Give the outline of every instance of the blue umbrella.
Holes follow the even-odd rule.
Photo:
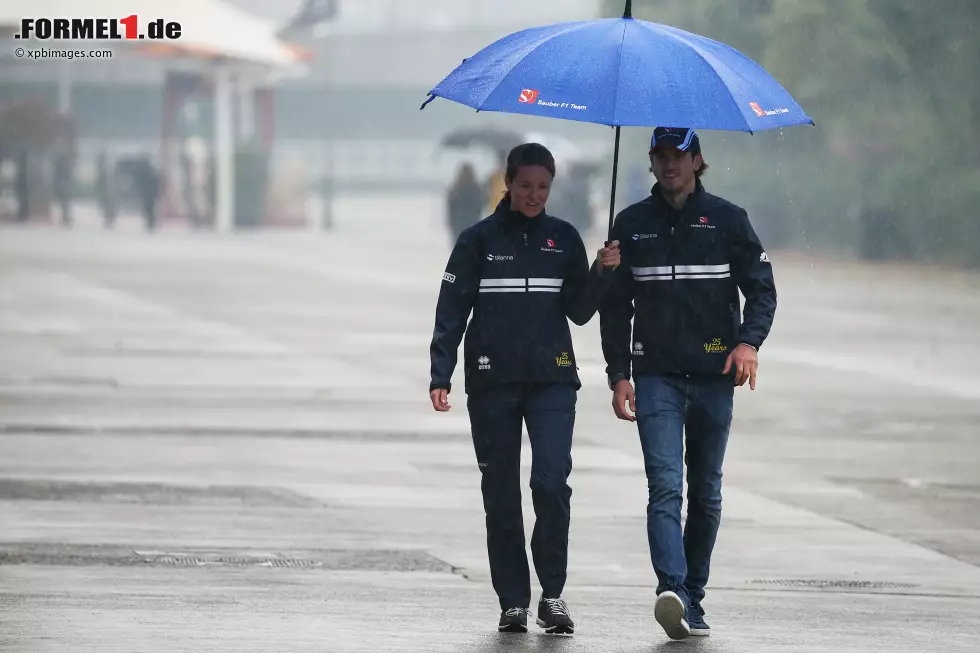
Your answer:
[[[614,213],[621,126],[662,126],[753,132],[814,122],[780,84],[757,63],[726,44],[675,28],[632,18],[631,0],[627,0],[623,18],[563,23],[524,30],[502,38],[467,59],[431,90],[423,108],[438,96],[483,111],[517,113],[615,126],[615,145],[609,222],[611,231]]]

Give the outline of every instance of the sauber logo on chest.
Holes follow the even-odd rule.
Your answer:
[[[550,252],[561,253],[563,250],[557,248],[556,240],[552,239],[545,239],[545,246],[541,248],[541,251]]]
[[[697,228],[716,229],[715,225],[711,225],[708,216],[701,216],[696,224],[689,225],[693,228]]]

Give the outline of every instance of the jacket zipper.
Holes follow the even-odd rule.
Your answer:
[[[676,255],[676,241],[675,237],[676,225],[678,217],[672,210],[670,214],[672,222],[670,229],[670,235],[668,251],[668,260],[671,270],[671,279],[669,282],[669,288],[668,292],[671,302],[676,295],[677,276],[676,269],[677,256]],[[672,367],[678,368],[676,354],[674,351],[671,357],[675,358],[671,362],[676,364]],[[673,330],[673,322],[670,317],[666,317],[671,330]]]

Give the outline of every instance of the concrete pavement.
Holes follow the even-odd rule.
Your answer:
[[[479,483],[462,393],[451,394],[452,414],[434,415],[426,397],[432,310],[447,252],[444,234],[425,228],[428,217],[409,211],[403,223],[380,225],[377,206],[349,216],[333,234],[259,233],[224,236],[169,230],[150,236],[131,230],[7,228],[0,235],[0,648],[15,651],[101,650],[558,651],[980,651],[980,491],[977,384],[970,374],[980,361],[975,325],[980,317],[980,277],[897,265],[866,266],[773,253],[781,303],[756,392],[739,391],[726,477],[725,511],[705,607],[714,633],[707,641],[668,642],[652,617],[653,579],[644,533],[645,485],[634,426],[613,420],[603,382],[596,321],[574,333],[584,381],[577,427],[568,599],[579,628],[573,639],[495,634],[496,602],[489,584]],[[529,533],[534,511],[525,492],[525,517]]]

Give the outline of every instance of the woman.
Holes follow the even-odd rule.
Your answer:
[[[526,632],[531,593],[521,511],[520,460],[523,422],[527,426],[532,448],[531,486],[536,522],[531,542],[532,554],[542,593],[537,610],[537,623],[551,633],[572,633],[575,627],[561,593],[565,584],[571,490],[566,483],[571,470],[571,443],[579,381],[568,321],[584,326],[592,317],[619,261],[618,242],[600,250],[591,270],[581,236],[570,223],[547,214],[545,208],[555,174],[554,158],[544,146],[532,143],[515,147],[508,156],[505,177],[507,192],[492,215],[461,232],[443,276],[430,352],[431,364],[430,398],[435,411],[446,411],[460,341],[465,333],[463,366],[473,441],[481,474],[492,582],[502,609],[498,631]]]

